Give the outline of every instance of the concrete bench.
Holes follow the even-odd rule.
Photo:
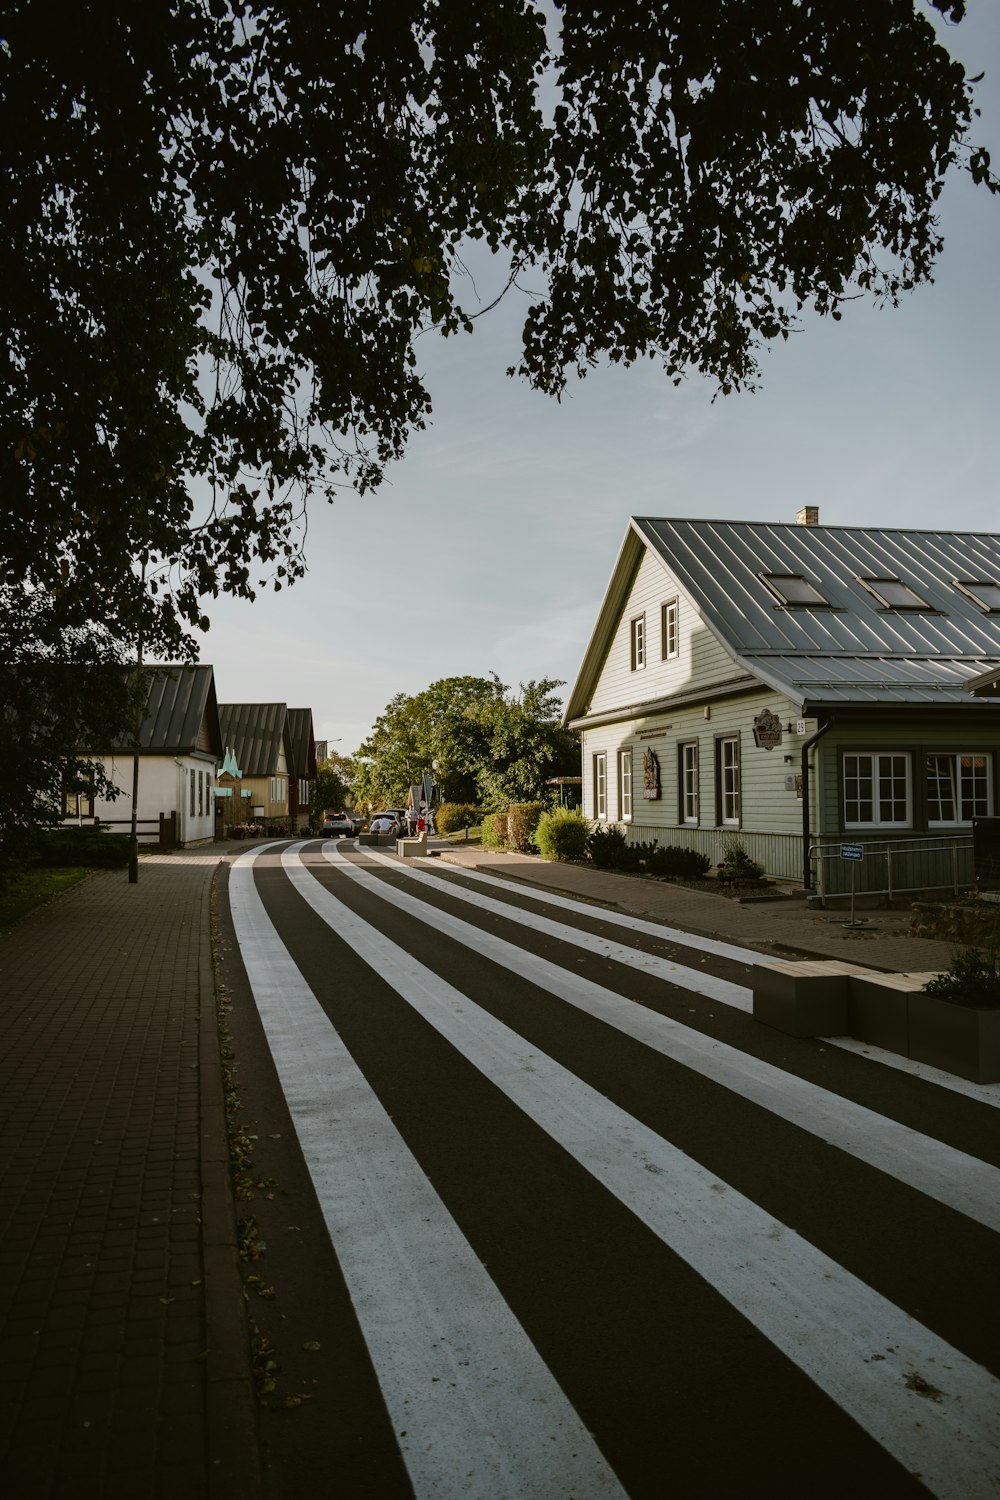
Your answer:
[[[753,1016],[764,1023],[788,1034],[802,1037],[844,1035],[850,1034],[850,987],[853,976],[867,976],[873,972],[862,966],[839,960],[763,961],[752,966]]]
[[[849,1034],[854,1038],[904,1056],[909,1056],[909,1001],[913,994],[922,992],[925,984],[937,972],[911,973],[885,973],[869,971],[853,977],[850,984]]]
[[[424,856],[427,852],[427,837],[425,833],[414,837],[396,838],[396,850],[397,856],[404,859]]]

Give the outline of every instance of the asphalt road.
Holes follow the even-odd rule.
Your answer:
[[[749,1015],[749,951],[691,936],[682,942],[649,925],[424,861],[419,867],[373,851],[314,841],[249,851],[230,868],[223,942],[235,1084],[258,1183],[245,1203],[248,1242],[264,1247],[245,1270],[262,1371],[275,1382],[261,1411],[267,1492],[275,1500],[311,1493],[382,1500],[627,1497],[925,1495],[971,1500],[1000,1493],[1000,1111],[974,1098],[822,1041],[792,1039],[764,1028]]]

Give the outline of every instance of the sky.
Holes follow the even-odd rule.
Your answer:
[[[713,399],[713,387],[695,375],[676,389],[653,362],[596,370],[557,403],[504,373],[517,360],[523,307],[515,293],[477,323],[474,336],[421,338],[417,353],[434,405],[433,417],[373,494],[343,492],[332,507],[319,500],[310,507],[306,577],[279,594],[259,593],[256,601],[208,600],[211,629],[201,640],[201,661],[212,663],[220,702],[279,701],[312,708],[316,736],[344,755],[356,751],[389,701],[447,676],[496,674],[512,688],[540,677],[574,682],[631,515],[793,522],[800,505],[818,505],[821,524],[1000,531],[1000,200],[955,174],[941,197],[942,252],[933,283],[910,293],[898,309],[851,304],[839,324],[816,317],[762,353],[760,391]],[[995,0],[970,0],[968,18],[947,37],[970,77],[987,70],[976,94],[982,114],[974,134],[1000,168],[1000,7]],[[475,266],[475,289],[483,306],[500,290],[500,274],[485,261]]]

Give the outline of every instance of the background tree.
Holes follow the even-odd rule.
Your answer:
[[[578,750],[575,737],[562,729],[556,680],[523,683],[518,694],[512,694],[494,673],[487,678],[462,677],[441,679],[413,697],[399,694],[392,700],[357,753],[358,775],[354,786],[359,800],[373,807],[402,805],[409,786],[436,762],[435,776],[442,801],[476,803],[490,810],[505,808],[513,801],[540,800],[548,777],[577,772]]]
[[[341,762],[345,761],[344,756],[318,763],[316,777],[310,784],[309,807],[310,823],[319,824],[327,814],[342,810],[348,800],[349,783],[343,773]]]
[[[96,751],[132,740],[139,708],[136,679],[123,661],[115,643],[103,630],[71,624],[57,602],[42,593],[0,588],[0,781],[0,880],[30,852],[34,830],[62,820],[62,793],[91,793],[114,800],[119,789],[107,779]]]

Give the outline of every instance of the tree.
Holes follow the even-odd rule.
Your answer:
[[[317,766],[316,776],[310,785],[309,808],[310,822],[319,824],[327,813],[341,810],[346,802],[351,778],[344,770],[351,765],[346,757],[334,756]]]
[[[477,802],[487,809],[504,809],[513,801],[541,800],[548,777],[578,770],[578,749],[575,737],[560,727],[560,705],[554,690],[562,685],[554,680],[524,683],[514,696],[494,673],[487,678],[461,677],[441,679],[413,697],[398,693],[377,721],[370,736],[357,752],[358,772],[355,788],[358,799],[371,805],[399,805],[424,771],[436,765],[434,775],[442,801]]]
[[[103,630],[70,624],[56,602],[42,593],[0,588],[0,765],[0,881],[30,850],[35,829],[61,821],[63,793],[91,793],[112,801],[119,793],[92,752],[131,740],[136,725],[142,687],[123,662],[114,641]]]
[[[836,318],[848,296],[888,300],[930,276],[941,243],[934,215],[944,176],[957,165],[996,190],[987,154],[970,144],[971,86],[934,32],[928,11],[958,23],[963,0],[810,0],[670,0],[557,0],[561,33],[549,43],[541,0],[412,0],[393,6],[319,0],[95,0],[60,11],[22,0],[7,7],[0,46],[1,203],[7,232],[0,297],[8,354],[0,391],[0,584],[72,595],[77,612],[126,642],[142,632],[149,650],[177,657],[208,596],[282,586],[302,572],[304,496],[375,484],[431,410],[413,344],[428,326],[448,335],[473,328],[474,311],[459,302],[462,246],[477,238],[505,256],[509,281],[531,285],[519,372],[550,394],[600,359],[658,358],[673,380],[697,368],[726,391],[754,384],[760,343],[786,335],[806,306]]]

